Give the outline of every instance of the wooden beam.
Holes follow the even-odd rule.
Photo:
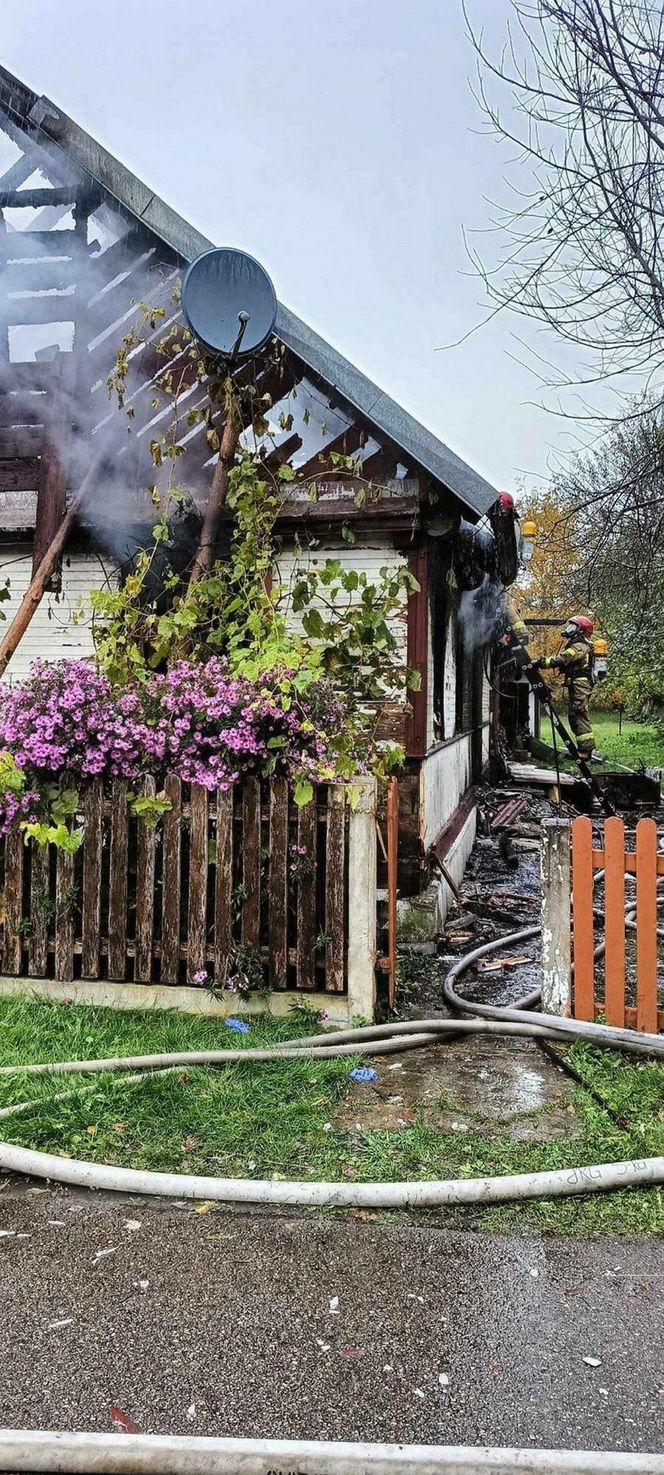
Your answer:
[[[33,552],[32,573],[34,577],[60,527],[66,511],[66,481],[61,461],[51,442],[45,441],[41,458]],[[59,591],[61,578],[61,560],[57,560],[46,587],[52,591]]]
[[[273,470],[287,463],[290,459],[300,448],[302,444],[301,435],[294,433],[279,444],[274,446],[262,460],[261,466],[268,470]]]
[[[40,475],[40,457],[31,457],[0,459],[0,492],[18,492],[33,491],[37,489]],[[3,525],[2,506],[0,502],[0,526]]]
[[[351,424],[332,441],[326,446],[322,448],[302,466],[298,470],[298,478],[307,479],[320,475],[334,473],[334,468],[330,462],[330,454],[335,453],[343,455],[352,455],[360,446],[366,438],[366,433],[360,424]]]
[[[281,504],[277,520],[300,524],[312,522],[318,525],[337,524],[350,521],[369,523],[372,527],[376,526],[412,530],[414,516],[418,505],[410,498],[387,497],[383,500],[372,501],[363,507],[358,507],[352,496],[320,497],[314,501],[306,497],[288,499]],[[220,521],[233,520],[234,512],[226,506],[221,512]],[[293,482],[287,485],[292,490]]]
[[[61,260],[46,257],[44,261],[3,261],[3,285],[5,293],[21,290],[43,291],[48,289],[53,290],[63,290],[75,284],[79,271],[79,265],[72,257]]]
[[[419,689],[409,691],[410,715],[407,721],[407,757],[424,757],[427,744],[428,679],[428,632],[429,612],[428,589],[428,554],[425,546],[411,550],[408,561],[409,569],[420,588],[409,596],[407,614],[407,662],[409,667],[417,671],[420,677]]]
[[[0,644],[0,677],[2,676],[32,619],[48,586],[79,513],[83,500],[83,493],[79,493],[68,509],[57,533],[29,586]]]
[[[230,472],[234,462],[242,426],[236,412],[232,389],[228,390],[226,398],[226,418],[222,433],[219,454],[212,480],[199,541],[190,576],[190,586],[201,581],[213,564],[217,537],[222,513],[226,500]]]
[[[76,201],[77,191],[75,186],[45,188],[0,190],[0,209],[29,207],[36,208],[50,206],[75,205]]]
[[[361,467],[361,475],[368,479],[389,480],[395,478],[396,474],[397,458],[395,453],[388,451],[380,446],[379,449],[363,461]]]
[[[9,325],[44,324],[48,322],[73,322],[77,312],[77,300],[75,292],[61,295],[5,298],[3,309],[3,320]]]
[[[24,259],[32,256],[36,257],[44,255],[71,256],[78,250],[76,231],[72,228],[66,228],[62,230],[26,230],[9,232],[7,238],[8,250],[6,254],[15,259]]]
[[[24,457],[31,458],[40,454],[43,437],[43,430],[39,427],[25,427],[0,429],[0,460],[12,460]]]

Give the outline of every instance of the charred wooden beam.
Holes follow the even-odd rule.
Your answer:
[[[0,677],[2,676],[39,606],[70,535],[81,508],[83,498],[80,494],[70,505],[57,533],[32,579],[17,611],[0,643]]]
[[[34,491],[38,485],[40,473],[40,460],[38,456],[7,459],[0,459],[0,491]],[[2,524],[2,513],[0,509],[0,524]]]
[[[48,206],[56,206],[69,205],[73,208],[76,203],[77,193],[75,188],[71,186],[60,187],[25,189],[0,189],[0,209],[25,207],[36,208]]]
[[[13,460],[25,457],[30,458],[40,455],[43,437],[43,430],[39,427],[25,427],[0,429],[0,460]]]
[[[78,233],[72,227],[59,230],[24,230],[12,232],[7,238],[8,254],[13,259],[20,260],[47,255],[66,257],[79,252]]]
[[[290,459],[302,446],[301,436],[297,433],[293,433],[263,456],[261,466],[268,470],[274,470],[287,463]]]
[[[32,573],[34,578],[57,535],[66,511],[66,483],[62,464],[53,446],[45,440],[41,457],[37,501],[35,533],[33,552]],[[52,591],[60,591],[61,567],[59,560],[54,566],[46,587]]]
[[[352,455],[363,444],[366,438],[366,433],[360,424],[352,424],[345,429],[336,438],[298,469],[298,476],[304,479],[309,479],[319,476],[334,474],[334,468],[331,464],[330,459],[331,454]]]
[[[370,480],[383,481],[393,479],[396,475],[397,457],[393,451],[389,451],[381,446],[378,450],[363,460],[361,469],[363,476]]]
[[[419,688],[409,692],[410,710],[407,731],[407,756],[412,757],[424,757],[427,744],[427,700],[429,604],[428,593],[428,559],[426,547],[412,549],[409,558],[409,570],[418,583],[418,590],[409,595],[407,611],[407,665],[419,673],[420,683]]]
[[[30,325],[54,322],[73,322],[77,311],[77,305],[75,292],[60,295],[25,297],[5,297],[3,308],[3,321],[10,325]]]
[[[80,269],[74,257],[61,260],[48,258],[42,261],[19,260],[11,261],[3,260],[3,284],[6,294],[21,290],[26,291],[64,290],[76,284]]]

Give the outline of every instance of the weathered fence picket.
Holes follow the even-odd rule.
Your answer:
[[[286,779],[249,777],[229,790],[212,792],[169,775],[163,787],[170,806],[155,825],[132,813],[125,783],[116,780],[106,793],[99,779],[91,780],[82,793],[85,828],[83,845],[75,855],[23,843],[21,834],[12,831],[0,845],[4,874],[4,900],[1,957],[4,974],[64,982],[105,979],[120,984],[184,986],[205,972],[210,983],[222,990],[232,977],[251,975],[252,988],[340,994],[352,993],[354,1013],[372,1012],[376,943],[375,782],[366,778],[353,787],[361,800],[356,812],[349,803],[345,784],[319,785],[310,803],[298,808]],[[148,774],[139,786],[142,797],[155,797],[156,781]]]
[[[181,866],[182,798],[182,788],[180,779],[173,775],[166,777],[164,793],[172,808],[164,814],[163,824],[161,965],[161,979],[165,984],[174,985],[178,982],[180,961]]]
[[[46,977],[48,968],[48,918],[50,906],[50,857],[48,847],[39,846],[32,840],[30,847],[30,924],[28,941],[29,969],[33,977]]]
[[[284,777],[273,780],[270,789],[269,828],[269,909],[268,923],[270,960],[270,982],[272,987],[282,988],[286,987],[288,955],[288,785]]]
[[[64,850],[58,850],[56,864],[55,937],[55,978],[64,981],[73,978],[74,942],[74,913],[76,905],[74,879],[75,874],[74,855]]]
[[[257,778],[249,778],[244,782],[242,796],[243,883],[242,926],[242,943],[249,948],[256,948],[259,942],[260,922],[261,856],[261,804],[260,783]]]
[[[302,989],[313,989],[315,984],[316,898],[317,864],[317,803],[313,800],[298,810],[297,849],[294,865],[297,876],[297,986]]]
[[[326,988],[331,991],[341,991],[344,986],[344,886],[345,864],[345,825],[344,820],[345,794],[342,785],[333,785],[329,792],[326,839],[327,853],[326,876],[325,931]]]
[[[112,788],[110,826],[108,930],[108,975],[111,980],[123,981],[126,974],[128,875],[128,815],[126,782],[115,781]]]
[[[593,905],[593,840],[591,820],[584,816],[572,825],[572,897],[574,924],[574,1012],[578,1019],[590,1020],[594,1019],[594,928]]]
[[[188,921],[187,945],[189,973],[192,978],[197,974],[205,971],[207,948],[208,831],[208,791],[200,785],[192,785],[190,799]]]
[[[10,974],[19,972],[21,961],[21,934],[24,855],[25,849],[22,837],[18,832],[12,832],[7,837],[5,844],[4,905],[4,923],[2,956],[3,962],[3,971]]]
[[[214,977],[222,982],[226,980],[232,944],[233,874],[233,821],[234,799],[233,790],[217,791],[216,802],[216,832],[214,922]]]
[[[625,910],[625,823],[617,817],[607,819],[604,829],[605,859],[605,930],[606,944],[605,967],[605,1012],[608,1025],[625,1027],[625,968],[626,958],[624,914]]]
[[[85,846],[84,850],[82,896],[82,974],[85,978],[98,979],[100,970],[101,906],[103,828],[103,786],[100,779],[94,779],[87,785],[84,800]]]
[[[154,826],[139,822],[137,830],[136,899],[136,933],[135,976],[136,982],[149,983],[152,975],[152,967],[154,932],[155,877],[156,853],[156,835]],[[142,782],[141,793],[146,798],[154,797],[156,790],[155,779],[148,775]]]

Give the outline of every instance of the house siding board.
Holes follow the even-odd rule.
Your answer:
[[[454,813],[470,784],[472,775],[472,740],[470,734],[465,734],[449,742],[442,743],[428,754],[422,762],[420,778],[420,835],[425,853],[436,840],[444,826]]]
[[[104,564],[100,558],[89,553],[72,550],[64,559],[62,575],[62,591],[60,595],[46,594],[7,669],[4,680],[10,682],[24,679],[28,674],[31,663],[37,659],[55,660],[64,658],[79,659],[90,657],[93,651],[89,597],[91,589],[103,588],[108,580],[115,581],[114,566],[109,562]],[[8,544],[0,547],[0,580],[10,579],[11,599],[1,606],[7,622],[11,621],[30,582],[33,550],[31,544]],[[86,616],[79,622],[73,618],[78,612],[81,599]]]
[[[294,548],[281,550],[276,568],[276,578],[288,592],[298,568],[303,570],[322,567],[328,557],[338,559],[344,569],[365,572],[370,581],[378,583],[381,567],[396,570],[407,566],[407,555],[393,546],[388,536],[358,532],[357,542],[352,545],[330,543],[319,547],[311,555]],[[407,601],[404,596],[402,611],[387,623],[397,643],[396,662],[405,668],[407,664]],[[291,627],[302,632],[301,616],[291,613],[289,592],[284,593],[284,604]],[[359,590],[355,596],[359,603]]]
[[[456,729],[457,707],[457,657],[456,618],[454,612],[450,612],[447,622],[445,640],[443,680],[443,738],[447,740],[453,737]]]

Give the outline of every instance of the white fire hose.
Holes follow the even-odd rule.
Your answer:
[[[186,1436],[133,1435],[0,1430],[0,1472],[51,1472],[56,1475],[296,1475],[403,1475],[525,1475],[594,1475],[600,1470],[608,1475],[664,1475],[664,1456],[603,1451],[549,1450],[504,1448],[357,1444],[305,1441],[222,1439]]]
[[[664,1182],[664,1156],[541,1172],[469,1179],[392,1183],[308,1182],[221,1178],[130,1169],[49,1154],[2,1142],[0,1146],[0,1169],[77,1186],[130,1193],[271,1206],[365,1207],[389,1209],[456,1206],[575,1195],[621,1188],[650,1186]],[[392,1053],[439,1043],[447,1037],[462,1034],[525,1035],[562,1041],[583,1039],[593,1044],[664,1060],[664,1037],[516,1009],[501,1009],[469,1004],[454,991],[454,980],[480,957],[505,945],[535,936],[538,928],[529,928],[473,950],[455,963],[445,982],[445,995],[454,1007],[488,1017],[400,1022],[314,1035],[268,1049],[237,1049],[186,1052],[0,1068],[0,1074],[63,1074],[117,1071],[162,1073],[186,1066],[260,1062],[278,1059],[313,1058]],[[0,1116],[9,1118],[39,1107],[39,1100],[3,1107]],[[77,1092],[58,1092],[53,1099],[60,1099]]]

